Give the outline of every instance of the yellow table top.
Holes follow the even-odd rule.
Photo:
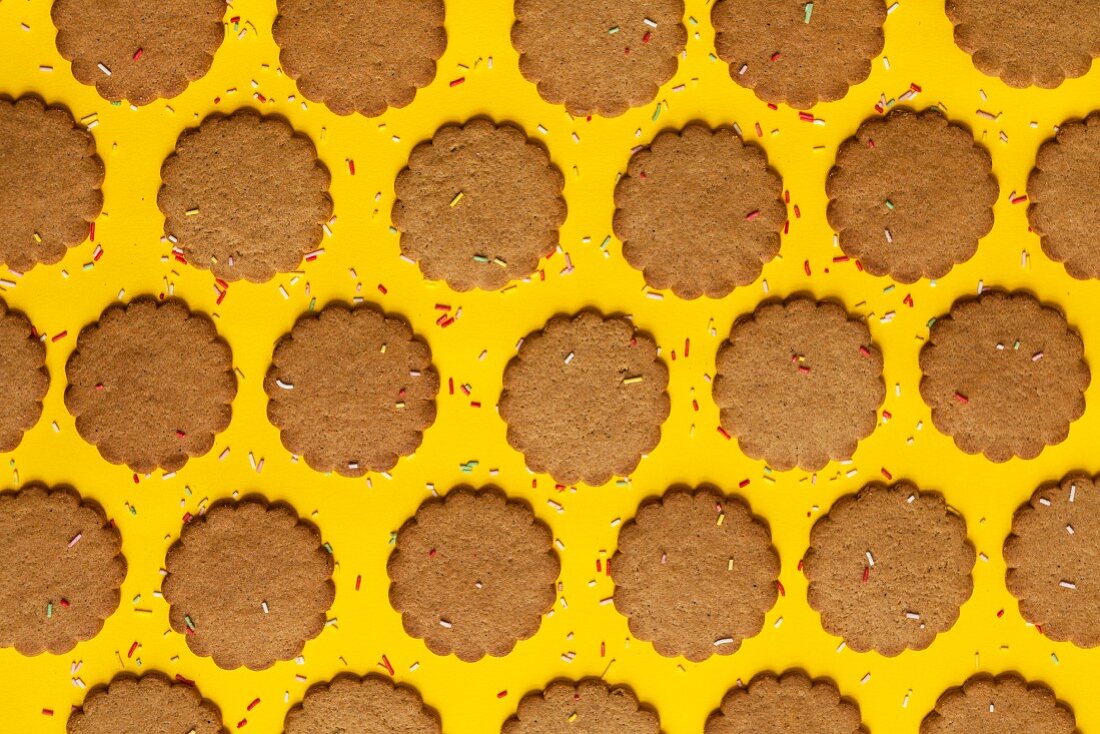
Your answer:
[[[273,0],[238,0],[225,13],[236,17],[209,73],[178,97],[137,109],[112,105],[73,78],[56,50],[48,0],[3,0],[0,4],[0,92],[15,96],[33,91],[87,119],[106,167],[105,204],[95,232],[104,256],[90,268],[94,243],[77,246],[57,265],[35,267],[1,295],[48,334],[69,333],[46,344],[52,381],[41,421],[10,456],[9,487],[31,480],[71,484],[117,519],[129,565],[120,607],[99,635],[65,655],[28,657],[0,649],[0,732],[63,732],[69,706],[80,703],[89,688],[124,670],[183,674],[219,705],[228,728],[247,718],[245,731],[280,732],[284,715],[309,686],[342,671],[383,673],[382,656],[439,711],[448,734],[489,734],[511,715],[520,697],[558,677],[600,676],[629,686],[659,712],[665,734],[697,733],[728,687],[761,671],[798,667],[831,680],[858,703],[869,731],[913,734],[941,692],[977,672],[1013,671],[1049,685],[1074,708],[1081,731],[1100,731],[1100,706],[1091,689],[1100,668],[1100,652],[1052,642],[1024,622],[1005,586],[1001,548],[1015,509],[1040,484],[1074,470],[1099,470],[1100,410],[1091,405],[1064,442],[1035,459],[996,465],[961,452],[933,427],[918,393],[918,355],[929,319],[981,285],[1031,289],[1045,301],[1060,304],[1084,339],[1089,363],[1100,364],[1100,292],[1095,283],[1076,281],[1043,255],[1012,192],[1023,193],[1037,148],[1063,120],[1086,115],[1100,100],[1100,68],[1055,90],[1015,90],[978,72],[953,40],[941,1],[899,0],[886,21],[886,49],[869,78],[840,101],[813,109],[821,124],[808,124],[787,106],[774,111],[730,80],[726,64],[715,60],[707,2],[687,0],[687,53],[656,101],[616,119],[573,120],[522,78],[508,36],[513,14],[508,0],[451,0],[447,10],[448,46],[435,79],[410,106],[374,118],[336,116],[320,105],[302,104],[292,81],[280,72],[271,31]],[[706,377],[735,317],[753,309],[766,293],[782,296],[799,290],[838,299],[866,318],[885,356],[888,420],[860,445],[850,465],[829,465],[813,485],[801,470],[769,475],[720,435]],[[553,315],[586,307],[629,313],[669,351],[691,338],[691,356],[670,362],[672,409],[660,444],[625,483],[556,493],[545,476],[536,490],[493,407],[517,340]],[[160,165],[181,131],[213,111],[242,107],[280,114],[312,138],[331,173],[337,221],[319,259],[263,285],[235,283],[219,306],[209,273],[170,260],[156,203]],[[990,151],[1001,190],[994,227],[972,259],[938,281],[901,286],[831,261],[837,253],[825,216],[824,180],[839,146],[884,96],[894,100],[914,83],[923,90],[906,103],[918,109],[936,105],[972,130]],[[612,190],[634,147],[691,120],[737,125],[769,155],[801,213],[759,281],[720,300],[685,301],[647,290],[640,273],[627,265],[611,232]],[[293,463],[266,417],[262,381],[274,342],[310,304],[358,296],[406,316],[429,342],[443,381],[437,421],[414,456],[402,460],[389,477],[343,478]],[[63,403],[64,365],[80,330],[124,291],[125,297],[170,291],[215,316],[242,375],[232,423],[211,452],[168,479],[157,473],[135,485],[127,468],[108,464],[78,436]],[[566,275],[561,253],[543,262],[547,276],[502,292],[455,294],[399,258],[398,237],[389,230],[394,178],[414,145],[444,123],[479,115],[515,122],[544,143],[565,175],[569,216],[559,237],[575,268]],[[303,662],[286,661],[261,672],[228,671],[190,653],[182,636],[169,631],[166,603],[156,597],[165,550],[179,534],[183,514],[239,489],[289,501],[317,523],[335,552],[337,596],[325,632],[305,646]],[[406,635],[388,601],[385,568],[392,534],[429,494],[429,482],[442,491],[459,483],[495,484],[529,501],[561,541],[563,597],[536,635],[506,656],[469,664],[435,655]],[[596,573],[595,561],[614,552],[617,520],[630,518],[640,501],[676,483],[712,482],[731,492],[749,478],[742,493],[771,526],[786,594],[767,615],[764,630],[735,653],[696,664],[662,657],[630,635],[615,607],[598,603],[613,593],[611,580]],[[805,601],[806,582],[797,569],[813,522],[838,498],[882,477],[881,469],[942,493],[963,516],[980,558],[973,571],[975,588],[956,625],[926,650],[889,658],[839,649]],[[462,318],[444,331],[435,324],[437,302],[462,308]],[[447,377],[473,386],[472,396],[446,394]]]

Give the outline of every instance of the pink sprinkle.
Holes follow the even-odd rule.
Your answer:
[[[82,538],[82,533],[77,533],[69,542],[67,547],[71,548],[77,544]]]
[[[755,210],[746,215],[745,220],[750,222],[756,220],[760,215],[760,210]]]

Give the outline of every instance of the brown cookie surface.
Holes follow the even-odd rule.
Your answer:
[[[493,290],[534,273],[540,258],[552,253],[558,242],[558,231],[566,217],[566,204],[562,197],[563,177],[540,145],[527,139],[525,132],[512,125],[497,125],[485,119],[474,119],[463,126],[449,125],[440,128],[431,139],[413,149],[407,167],[397,176],[392,220],[401,234],[401,253],[417,262],[426,279],[446,281],[457,292],[477,288]]]
[[[438,715],[424,706],[418,691],[403,685],[395,685],[391,680],[377,675],[361,677],[342,673],[327,684],[311,687],[301,702],[288,712],[284,725],[284,734],[334,734],[342,732],[385,732],[389,734],[439,734],[441,728]]]
[[[792,731],[807,734],[862,734],[859,706],[841,697],[834,684],[825,680],[812,680],[802,671],[790,671],[777,676],[773,673],[760,673],[745,687],[732,688],[726,695],[719,710],[709,717],[703,734],[787,734]]]
[[[596,115],[615,117],[634,107],[646,104],[655,99],[659,86],[670,80],[677,70],[678,56],[684,49],[688,35],[682,23],[685,8],[682,0],[597,0],[581,3],[561,3],[554,0],[515,0],[516,20],[511,31],[512,44],[520,54],[520,71],[527,80],[537,85],[540,97],[553,104],[564,104],[569,114],[577,116]]]
[[[29,485],[21,490],[0,492],[0,647],[13,647],[24,656],[44,653],[61,654],[69,651],[79,642],[91,639],[100,631],[106,618],[117,609],[127,564],[121,554],[121,538],[97,505],[85,501],[72,489]]]
[[[270,421],[279,429],[283,445],[317,471],[335,471],[345,476],[360,476],[370,471],[392,470],[399,458],[410,454],[421,444],[423,431],[435,421],[439,377],[431,363],[431,353],[427,344],[414,335],[407,321],[368,306],[354,308],[332,303],[317,314],[305,314],[277,344],[263,385],[269,398],[267,412]]]
[[[550,610],[556,597],[555,586],[560,567],[549,528],[535,518],[528,504],[510,500],[494,487],[477,490],[458,486],[441,499],[427,500],[400,530],[387,565],[390,604],[401,614],[404,628],[409,635],[424,640],[429,650],[438,655],[454,654],[462,661],[473,662],[488,654],[497,657],[507,655],[517,643],[536,634],[544,614]]]
[[[784,470],[796,467],[816,472],[831,460],[850,459],[859,441],[872,433],[877,422],[877,410],[885,398],[881,353],[873,344],[866,324],[855,320],[839,305],[797,297],[781,302],[762,303],[752,315],[737,320],[717,356],[713,395],[720,409],[721,426],[737,440],[742,452],[755,459],[764,459],[772,468]]]
[[[777,256],[786,210],[782,200],[782,183],[760,148],[745,144],[729,129],[713,130],[697,123],[678,131],[661,132],[648,148],[635,153],[615,190],[614,232],[623,242],[623,255],[633,267],[643,271],[647,284],[657,289],[669,288],[681,298],[723,297],[737,286],[750,284],[760,275],[764,264]]]
[[[1004,555],[1007,566],[1006,580],[1008,589],[1019,602],[1021,614],[1028,621],[1040,628],[1043,634],[1056,641],[1070,641],[1080,647],[1090,648],[1100,646],[1100,622],[1094,612],[1100,605],[1100,490],[1091,477],[1071,474],[1059,484],[1045,486],[1036,491],[1029,502],[1015,512],[1011,533],[1005,542]]]
[[[840,248],[849,256],[859,259],[866,270],[875,275],[887,275],[902,283],[945,276],[955,265],[970,259],[976,251],[979,239],[990,232],[998,187],[991,171],[991,156],[964,127],[950,122],[937,110],[918,112],[899,108],[884,117],[865,121],[853,136],[841,145],[826,184],[829,201],[827,212],[830,225],[838,234]]]
[[[946,12],[954,26],[954,38],[957,45],[971,56],[975,67],[984,74],[998,76],[1008,85],[1014,87],[1038,86],[1045,88],[1057,87],[1067,78],[1080,77],[1088,72],[1094,58],[1100,54],[1100,30],[1095,21],[1095,5],[1077,0],[1002,0],[993,4],[980,0],[945,0]]]
[[[126,464],[137,473],[148,473],[159,467],[165,471],[176,471],[191,457],[203,455],[211,450],[215,435],[229,426],[232,401],[237,392],[230,348],[219,336],[210,318],[192,311],[178,298],[160,302],[150,297],[138,297],[126,305],[116,304],[105,309],[98,322],[82,329],[66,367],[68,383],[63,400],[76,420],[76,428],[83,439],[96,446],[103,458],[114,464]]]
[[[100,189],[105,171],[92,135],[77,124],[68,111],[55,107],[46,108],[38,98],[26,97],[14,101],[0,97],[0,263],[19,271],[25,271],[40,263],[51,264],[58,262],[69,248],[84,241],[89,232],[89,224],[101,213],[103,198]]]
[[[920,491],[912,484],[901,482],[889,487],[876,484],[866,485],[858,494],[842,497],[812,528],[809,548],[804,559],[804,571],[809,582],[808,603],[821,614],[822,626],[857,652],[875,651],[891,657],[907,649],[926,649],[938,634],[952,628],[959,615],[961,606],[971,595],[973,588],[971,573],[976,554],[967,539],[965,520],[948,509],[942,495]]]
[[[90,691],[80,708],[73,712],[67,722],[67,734],[227,734],[227,729],[223,726],[219,709],[214,703],[203,698],[196,687],[183,683],[175,683],[159,672],[151,672],[138,677],[126,673],[118,675],[106,686],[97,687]]]
[[[1100,278],[1100,250],[1092,245],[1092,233],[1100,230],[1100,211],[1092,203],[1100,192],[1100,113],[1092,113],[1087,119],[1068,122],[1060,126],[1055,138],[1047,141],[1040,148],[1028,184],[1029,205],[1028,217],[1031,227],[1040,237],[1043,251],[1049,258],[1063,263],[1068,274],[1077,279]]]
[[[672,489],[660,499],[643,503],[634,519],[620,530],[617,551],[611,560],[611,574],[615,584],[614,605],[627,619],[632,635],[652,643],[657,652],[668,657],[680,655],[696,663],[716,654],[728,655],[737,651],[744,640],[761,632],[765,615],[778,600],[777,577],[781,566],[768,529],[740,499],[725,496],[710,487],[691,491]]]
[[[184,635],[193,654],[212,658],[219,667],[230,669],[246,666],[254,671],[269,667],[276,661],[291,659],[300,654],[305,643],[321,633],[334,598],[332,554],[323,547],[318,529],[298,517],[293,509],[282,503],[269,504],[261,498],[247,498],[241,502],[217,502],[207,513],[186,523],[177,542],[167,552],[162,590],[168,604],[171,628]]]
[[[632,473],[643,455],[657,446],[660,439],[660,427],[671,410],[667,392],[668,370],[658,356],[656,344],[649,337],[635,332],[632,323],[621,317],[604,317],[595,311],[583,311],[575,316],[561,315],[552,318],[541,331],[528,335],[505,370],[498,412],[508,425],[507,440],[512,447],[523,453],[529,470],[549,473],[558,483],[604,484],[614,476]]]
[[[624,688],[609,686],[601,680],[589,678],[578,682],[561,680],[553,682],[543,691],[527,695],[521,700],[516,714],[503,725],[501,734],[605,734],[610,731],[619,734],[659,734],[659,723],[657,713],[639,707],[639,702],[632,692]]]
[[[1082,339],[1057,309],[1045,307],[1029,293],[988,291],[978,297],[956,300],[949,313],[935,321],[920,355],[920,395],[929,406],[936,429],[953,438],[959,449],[970,454],[982,453],[990,461],[1003,462],[1013,457],[1035,458],[1045,446],[1057,444],[1067,439],[1070,424],[1082,415],[1086,406],[1083,394],[1092,376],[1084,360]]]
[[[190,83],[206,74],[225,35],[222,20],[227,8],[222,0],[148,0],[141,2],[96,2],[92,0],[53,0],[51,17],[58,30],[56,42],[59,53],[72,63],[72,75],[82,83],[95,86],[101,96],[112,101],[126,100],[136,105],[148,104],[159,98],[170,98],[181,94]]]
[[[35,337],[34,327],[23,313],[9,310],[6,304],[0,299],[0,394],[5,396],[4,409],[0,414],[0,451],[12,451],[21,443],[24,433],[37,423],[42,413],[42,401],[48,390],[50,380],[45,364],[46,350],[40,340]]]
[[[198,127],[184,131],[177,141],[175,152],[164,161],[161,171],[163,183],[158,195],[158,205],[165,218],[165,233],[172,238],[189,263],[227,281],[246,280],[263,283],[278,273],[294,270],[323,239],[322,225],[330,219],[334,206],[327,192],[330,176],[309,139],[298,134],[282,118],[262,116],[248,109],[227,116],[218,114],[206,118]]]
[[[1052,691],[1040,684],[1029,684],[1015,674],[1005,674],[994,678],[987,675],[977,675],[967,680],[962,687],[949,690],[940,697],[933,711],[926,716],[920,725],[920,734],[1074,734],[1076,725],[1075,717],[1069,709],[1057,701]]]
[[[739,84],[753,90],[760,99],[776,104],[785,103],[798,109],[808,109],[817,103],[838,100],[846,94],[849,87],[867,79],[871,71],[871,61],[882,52],[884,45],[883,23],[886,17],[886,4],[881,0],[817,0],[808,3],[801,0],[718,0],[710,14],[716,30],[716,50],[719,57],[730,64],[730,76]]]
[[[411,103],[418,89],[429,84],[436,74],[436,62],[446,47],[443,0],[389,0],[380,4],[342,0],[320,3],[309,0],[280,0],[272,34],[280,49],[280,63],[289,76],[296,80],[302,95],[314,102],[323,103],[336,114],[346,115],[357,112],[367,116],[380,116],[388,107],[401,108]]]

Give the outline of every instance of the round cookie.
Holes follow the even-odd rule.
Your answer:
[[[33,326],[24,314],[12,310],[0,299],[0,394],[4,395],[4,409],[0,414],[0,451],[6,452],[14,450],[21,442],[25,431],[31,429],[38,421],[42,413],[42,401],[48,390],[50,379],[45,365],[46,349],[36,335]]]
[[[80,707],[69,716],[66,730],[67,734],[228,734],[228,730],[222,724],[220,711],[214,703],[203,698],[194,685],[169,681],[168,677],[158,672],[151,672],[138,677],[125,673],[119,674],[106,686],[100,686],[91,690]]]
[[[61,56],[72,62],[72,74],[81,83],[94,86],[103,98],[115,102],[126,100],[135,105],[146,105],[160,98],[172,98],[182,93],[190,83],[206,74],[225,35],[222,21],[227,7],[222,0],[148,0],[141,2],[96,2],[92,0],[52,0],[51,17],[58,30],[56,45]]]
[[[785,103],[797,109],[808,109],[818,103],[841,99],[850,87],[867,79],[871,71],[871,61],[883,51],[884,43],[883,24],[886,18],[886,4],[881,0],[816,0],[812,2],[793,2],[789,0],[718,0],[710,13],[716,32],[716,54],[730,65],[730,77],[739,84],[754,91],[760,99],[776,104]]]
[[[93,638],[103,626],[105,619],[118,608],[121,585],[126,573],[126,563],[121,553],[121,539],[116,529],[109,524],[99,506],[84,500],[72,489],[29,485],[20,490],[0,492],[0,647],[13,647],[22,655],[61,654],[68,652],[79,642]]]
[[[925,650],[938,634],[952,628],[959,615],[961,606],[971,595],[973,588],[971,573],[976,553],[967,538],[965,521],[949,509],[941,495],[919,491],[912,484],[901,482],[889,487],[876,484],[867,485],[857,494],[843,497],[811,528],[810,547],[804,559],[809,605],[821,614],[822,625],[828,633],[843,638],[848,647],[858,652],[873,650],[891,658],[907,649]]]
[[[315,470],[355,477],[371,471],[389,471],[401,456],[411,455],[422,442],[422,432],[434,422],[436,414],[435,398],[439,387],[439,377],[431,363],[430,349],[401,317],[389,316],[371,306],[351,307],[333,303],[319,312],[301,316],[291,331],[278,341],[263,385],[269,399],[267,417],[279,430],[284,446]]]
[[[504,723],[501,734],[605,734],[610,731],[619,734],[659,734],[659,717],[650,709],[640,708],[638,700],[630,690],[619,687],[612,688],[599,679],[589,678],[577,682],[562,680],[555,681],[542,691],[527,695],[521,701],[515,715]]]
[[[515,0],[514,8],[516,19],[511,31],[512,44],[520,54],[519,65],[522,75],[537,86],[540,97],[553,104],[563,104],[570,115],[615,117],[634,107],[650,103],[657,95],[659,86],[670,80],[677,71],[678,56],[685,48],[687,34],[682,22],[685,9],[683,0],[602,0],[590,3],[561,3],[554,0]]]
[[[461,661],[474,662],[487,654],[497,657],[507,655],[519,641],[533,637],[556,598],[555,584],[560,568],[549,528],[536,519],[527,503],[511,500],[493,486],[479,490],[458,486],[441,499],[428,499],[399,531],[386,568],[390,579],[389,602],[400,613],[406,633],[424,641],[429,650],[438,655],[455,654]]]
[[[840,305],[798,297],[782,302],[765,302],[751,315],[736,320],[728,340],[718,351],[713,391],[723,429],[736,438],[742,451],[751,458],[765,460],[774,469],[785,470],[797,467],[810,471],[821,470],[829,461],[850,459],[859,441],[872,433],[877,421],[877,410],[885,398],[881,356],[865,323],[852,319]]]
[[[340,732],[385,732],[389,734],[438,734],[442,731],[438,716],[424,705],[418,692],[411,687],[394,684],[390,679],[377,675],[361,677],[341,673],[329,683],[311,687],[301,702],[287,713],[283,734],[334,734]]]
[[[299,518],[291,507],[255,497],[238,502],[222,501],[185,525],[179,538],[167,553],[162,591],[170,606],[169,619],[173,630],[185,635],[190,650],[198,656],[211,657],[220,668],[233,669],[245,666],[255,671],[270,667],[275,661],[292,659],[301,653],[304,643],[320,634],[326,622],[326,612],[334,601],[333,556],[322,544],[318,529]]]
[[[726,695],[719,710],[713,713],[707,721],[703,734],[786,734],[791,731],[806,734],[863,734],[859,708],[854,702],[842,698],[834,683],[823,680],[812,680],[802,671],[788,671],[777,677],[774,673],[762,673],[754,677],[747,687],[732,688]]]
[[[980,240],[993,228],[993,207],[998,195],[998,185],[992,174],[990,155],[964,127],[950,122],[936,109],[919,112],[898,108],[885,116],[864,122],[853,137],[841,144],[826,183],[829,224],[838,233],[839,245],[846,255],[859,259],[864,269],[875,276],[887,275],[902,283],[913,283],[920,278],[942,278],[956,265],[972,258]]]
[[[272,34],[280,49],[280,62],[287,75],[296,80],[302,95],[314,102],[323,103],[336,114],[345,115],[357,112],[367,116],[381,115],[388,107],[399,108],[411,103],[418,89],[429,84],[436,75],[436,62],[446,47],[444,0],[389,0],[383,3],[370,3],[347,0],[319,3],[308,0],[280,0]]]
[[[961,688],[954,688],[944,693],[937,702],[934,710],[925,717],[920,726],[920,734],[1074,734],[1076,727],[1075,717],[1067,707],[1057,701],[1052,691],[1041,684],[1029,684],[1015,674],[1001,675],[995,678],[982,674],[969,678]]]
[[[1044,635],[1056,641],[1069,641],[1080,647],[1089,648],[1100,646],[1100,622],[1092,612],[1100,606],[1100,493],[1092,478],[1081,475],[1070,475],[1058,484],[1043,486],[1015,513],[1012,530],[1004,545],[1004,555],[1007,566],[1006,582],[1009,591],[1019,602],[1022,616],[1041,630]]]
[[[780,250],[780,235],[786,216],[780,177],[769,166],[763,150],[745,143],[729,129],[712,130],[697,123],[678,131],[660,132],[649,147],[633,154],[626,173],[615,188],[614,232],[623,242],[623,255],[632,267],[643,271],[647,284],[656,289],[670,288],[678,297],[692,299],[704,295],[717,299],[729,294],[735,286],[751,284]]]
[[[1085,406],[1083,393],[1092,378],[1085,362],[1081,338],[1057,309],[1045,307],[1029,293],[988,291],[976,298],[959,299],[949,313],[933,323],[927,342],[920,352],[920,395],[929,406],[936,429],[953,438],[959,449],[970,454],[983,453],[987,459],[1000,463],[1014,457],[1032,459],[1046,446],[1060,443],[1067,438],[1070,424],[1083,414]]]
[[[716,654],[727,655],[737,652],[743,640],[761,632],[766,612],[773,607],[778,597],[777,578],[781,566],[767,526],[739,499],[723,495],[711,487],[693,490],[672,489],[661,498],[643,503],[634,518],[620,530],[617,550],[611,561],[611,575],[615,584],[614,605],[626,617],[633,636],[651,642],[658,653],[668,657],[680,655],[695,663]]]
[[[548,473],[560,484],[582,482],[594,486],[604,484],[614,476],[632,473],[642,457],[659,444],[661,426],[671,411],[667,392],[668,372],[652,339],[636,332],[630,321],[585,310],[574,316],[560,315],[551,319],[542,331],[527,335],[503,374],[503,390],[498,406],[500,416],[508,423],[507,440],[512,447],[523,453],[529,470]]]
[[[282,118],[261,116],[252,110],[240,110],[230,115],[216,114],[206,118],[198,127],[184,131],[177,140],[175,152],[164,161],[161,171],[162,184],[156,201],[165,218],[165,231],[190,264],[209,271],[226,282],[244,279],[259,283],[298,267],[304,256],[316,248],[323,236],[322,226],[330,219],[334,207],[328,192],[330,176],[309,139],[298,134]]]
[[[1069,276],[1080,279],[1100,278],[1100,250],[1092,245],[1091,233],[1100,228],[1100,210],[1090,204],[1100,191],[1100,113],[1092,113],[1087,119],[1068,122],[1060,127],[1055,138],[1047,141],[1040,148],[1028,184],[1029,201],[1028,218],[1032,229],[1040,236],[1042,249],[1049,258],[1063,263]]]
[[[101,213],[103,198],[100,188],[106,171],[96,152],[95,140],[87,130],[78,126],[68,111],[55,107],[46,108],[38,98],[26,97],[14,101],[0,96],[0,262],[13,270],[25,271],[40,263],[53,264],[61,260],[68,248],[83,242],[88,237],[89,225]]]
[[[103,312],[98,322],[82,329],[65,369],[68,381],[64,399],[82,438],[97,447],[103,458],[112,463],[128,465],[135,472],[148,473],[159,467],[168,473],[182,467],[190,457],[204,455],[212,448],[215,435],[229,426],[232,402],[237,390],[230,347],[219,337],[210,318],[190,310],[184,301],[173,299],[161,302],[143,295],[126,305],[114,304]]]
[[[475,289],[495,290],[536,271],[539,259],[553,252],[558,243],[558,231],[566,217],[566,204],[562,196],[564,180],[558,169],[551,164],[546,150],[513,125],[497,125],[485,119],[474,119],[463,126],[449,125],[440,128],[431,140],[417,145],[396,181],[392,221],[400,233],[401,254],[417,262],[426,279],[446,281],[455,291]]]
[[[1088,72],[1094,58],[1100,54],[1100,30],[1095,21],[1095,8],[1091,3],[1074,0],[1001,0],[992,4],[982,0],[945,0],[946,13],[954,26],[954,38],[957,45],[972,57],[974,66],[985,75],[998,76],[1009,86],[1019,88],[1033,86],[1052,88],[1059,86],[1065,79],[1082,76]]]

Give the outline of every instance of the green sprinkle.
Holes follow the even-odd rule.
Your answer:
[[[333,550],[330,544],[331,543],[325,542],[323,545],[324,549],[331,555],[333,554]]]
[[[308,310],[312,312],[313,311],[315,310],[316,300],[315,296],[314,298],[313,296],[309,305]]]
[[[804,23],[809,24],[810,22],[814,6],[814,2],[807,2],[804,7]]]
[[[936,321],[936,317],[932,317],[927,323],[927,328],[931,328]]]
[[[195,632],[195,626],[192,620],[189,615],[185,615],[185,622],[188,628]]]
[[[1017,339],[1014,343],[1014,347],[1013,345],[1014,350],[1018,350],[1020,345],[1020,341],[1018,340]]]
[[[52,617],[53,607],[52,602],[48,602],[46,606],[46,615],[48,619]]]
[[[611,239],[611,235],[607,235],[600,245],[600,250],[606,250],[606,249],[610,243]]]
[[[474,261],[480,263],[489,263],[489,258],[483,255],[474,255],[473,258]]]
[[[620,27],[618,26],[614,26],[608,30],[609,35],[614,35],[620,31]]]
[[[889,286],[885,287],[883,290],[883,294],[888,294],[892,292],[895,288],[894,284]]]
[[[652,116],[651,121],[655,121],[660,117],[662,107],[661,103],[658,103],[654,112]]]
[[[389,541],[389,545],[394,545],[396,540],[397,534],[395,531],[391,531]]]
[[[895,208],[893,204],[888,198],[885,202],[886,207],[890,210],[894,210]]]

